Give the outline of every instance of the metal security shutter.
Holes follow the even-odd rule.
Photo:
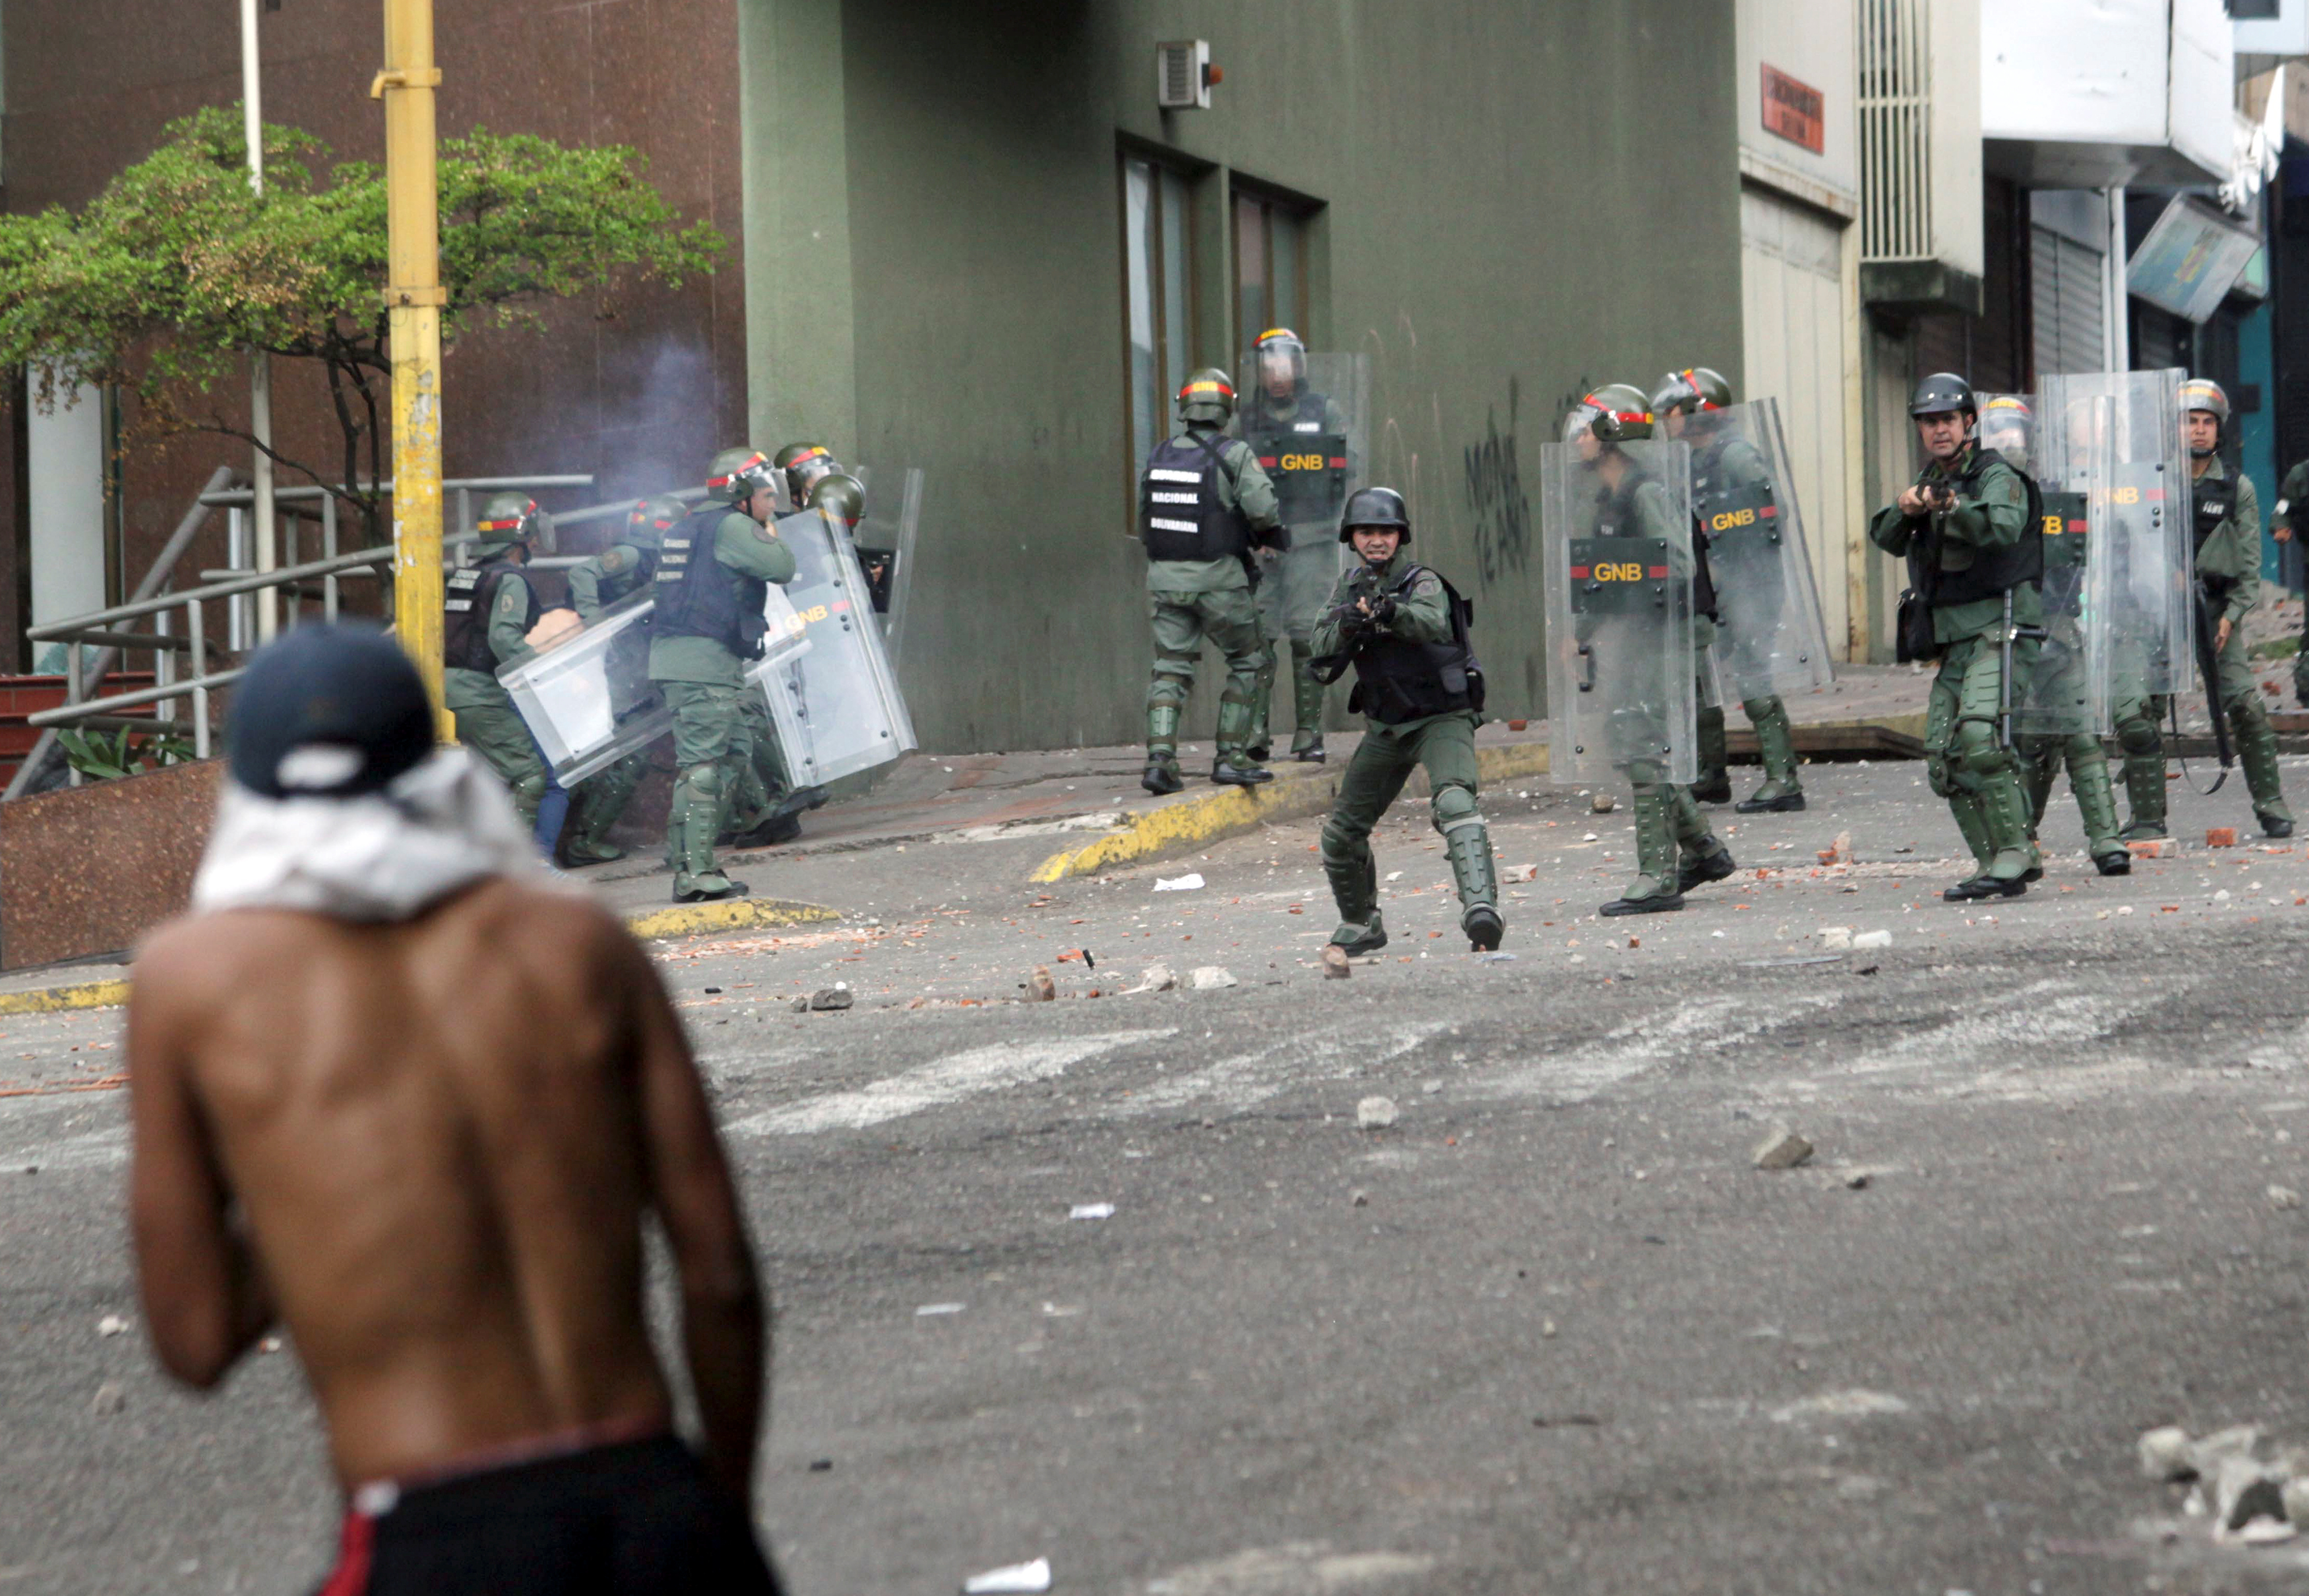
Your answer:
[[[2098,371],[2105,366],[2105,254],[2045,227],[2032,227],[2032,303],[2036,370],[2041,375]]]

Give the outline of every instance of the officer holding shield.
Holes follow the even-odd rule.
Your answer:
[[[632,508],[618,541],[567,571],[568,596],[581,620],[590,626],[611,608],[652,592],[662,536],[688,517],[688,507],[670,496],[642,499]],[[561,863],[579,867],[623,858],[625,850],[608,841],[608,833],[620,818],[649,766],[646,749],[635,749],[580,783],[560,842]],[[647,623],[637,623],[632,633],[619,638],[609,669],[646,672]],[[627,719],[645,706],[636,704],[620,719]]]
[[[766,456],[742,445],[717,453],[707,472],[708,501],[665,534],[653,584],[657,594],[648,671],[673,713],[678,776],[666,837],[676,903],[744,896],[749,888],[719,870],[713,852],[740,763],[751,754],[742,704],[746,661],[760,658],[766,630],[766,585],[792,580],[797,562],[768,526],[776,511],[774,468]]]
[[[1925,376],[1909,407],[1927,462],[1916,479],[1872,520],[1867,535],[1879,548],[1909,561],[1911,589],[1903,600],[1903,658],[1938,658],[1939,669],[1929,700],[1924,739],[1928,775],[1933,792],[1945,798],[1978,866],[1976,874],[1943,892],[1949,902],[2019,896],[2041,871],[2016,759],[2003,739],[2002,713],[2019,694],[2037,653],[2043,619],[2038,582],[2043,567],[2043,542],[2035,493],[2028,481],[2001,457],[1981,452],[1973,437],[1979,410],[1969,383],[1952,373]]]
[[[1271,750],[1267,729],[1273,691],[1284,653],[1290,659],[1294,720],[1291,754],[1295,760],[1319,763],[1325,759],[1322,728],[1325,690],[1312,670],[1312,631],[1339,573],[1337,548],[1328,533],[1345,502],[1353,466],[1349,446],[1350,418],[1334,397],[1310,387],[1305,344],[1291,328],[1275,328],[1259,334],[1252,358],[1254,391],[1237,418],[1237,427],[1276,487],[1279,516],[1294,532],[1288,550],[1262,549],[1258,556],[1266,573],[1258,592],[1263,641],[1250,749],[1252,759],[1264,763]]]
[[[1716,558],[1717,548],[1734,555],[1733,545],[1770,537],[1777,529],[1756,516],[1756,506],[1769,508],[1779,489],[1760,451],[1737,430],[1721,426],[1720,413],[1734,403],[1729,381],[1709,367],[1693,367],[1669,374],[1649,404],[1666,436],[1692,444],[1692,507],[1708,542],[1719,602],[1757,617],[1757,631],[1774,631],[1786,599],[1776,556],[1759,559]],[[1739,813],[1800,811],[1806,806],[1798,772],[1791,722],[1780,694],[1768,690],[1741,703],[1756,732],[1766,781],[1736,807]],[[1719,703],[1702,703],[1698,710],[1697,755],[1700,773],[1692,794],[1700,803],[1730,801],[1724,711]],[[1716,638],[1717,651],[1743,645],[1743,628],[1734,625],[1734,636]]]
[[[454,719],[457,738],[494,769],[511,792],[524,829],[535,828],[540,805],[553,786],[545,761],[510,694],[496,677],[499,666],[527,651],[526,636],[543,613],[539,600],[521,570],[531,557],[532,543],[550,537],[550,519],[526,494],[499,493],[487,501],[476,526],[482,559],[479,564],[450,571],[445,582],[444,703]]]

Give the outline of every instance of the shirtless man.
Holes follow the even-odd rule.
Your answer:
[[[189,917],[158,932],[139,956],[128,1022],[133,1130],[132,1220],[143,1307],[160,1359],[182,1382],[211,1389],[277,1318],[305,1363],[348,1503],[339,1566],[324,1592],[775,1592],[747,1517],[766,1365],[765,1307],[738,1199],[683,1033],[648,960],[615,919],[541,875],[503,789],[461,750],[433,751],[430,714],[414,669],[380,633],[316,625],[260,652],[236,693],[230,776]],[[682,1338],[704,1429],[696,1453],[672,1434],[672,1400],[644,1328],[643,1220],[662,1223],[680,1285]]]

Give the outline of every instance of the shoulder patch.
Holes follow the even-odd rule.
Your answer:
[[[613,546],[601,554],[597,563],[605,574],[616,574],[626,568],[627,561],[626,549],[621,546]]]
[[[520,613],[526,609],[527,584],[516,577],[500,582],[497,604],[499,610],[507,613]]]

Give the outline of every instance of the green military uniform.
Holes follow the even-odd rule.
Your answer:
[[[2088,484],[2045,484],[2045,578],[2040,591],[2051,635],[2039,648],[2030,697],[2038,705],[2068,706],[2068,729],[2015,736],[2015,751],[2028,800],[2032,837],[2039,831],[2054,781],[2064,765],[2087,837],[2088,853],[2102,875],[2129,874],[2131,857],[2121,838],[2113,781],[2106,751],[2096,729],[2085,724],[2082,708],[2092,695],[2085,679],[2089,648],[2083,627],[2084,587],[2090,548],[2083,519]],[[2068,503],[2054,502],[2054,494],[2062,494]]]
[[[1189,411],[1186,427],[1151,456],[1144,527],[1149,548],[1147,583],[1154,654],[1146,705],[1148,764],[1141,783],[1157,793],[1179,790],[1176,739],[1205,638],[1214,643],[1226,660],[1227,675],[1219,706],[1214,780],[1242,785],[1269,780],[1248,754],[1262,642],[1246,552],[1207,558],[1162,557],[1155,553],[1161,526],[1194,514],[1208,524],[1247,524],[1249,542],[1274,538],[1279,530],[1275,488],[1247,444],[1220,433],[1232,405],[1232,387],[1219,372],[1198,373],[1180,391],[1181,408]],[[1189,487],[1190,464],[1215,453],[1216,464],[1200,486]],[[1224,386],[1224,403],[1201,391]],[[1197,505],[1190,496],[1206,493],[1209,501]]]
[[[1264,761],[1270,751],[1268,728],[1274,690],[1284,653],[1291,661],[1294,732],[1291,751],[1297,758],[1319,762],[1324,757],[1322,729],[1326,689],[1312,671],[1314,628],[1341,574],[1339,551],[1327,522],[1290,522],[1295,531],[1289,549],[1260,556],[1264,575],[1257,591],[1263,648],[1253,699],[1254,722],[1250,751],[1252,758]],[[1320,407],[1324,432],[1345,436],[1350,425],[1341,407],[1327,396],[1309,394],[1276,401],[1261,385],[1241,425],[1248,440],[1271,436],[1288,447],[1291,425],[1302,410]]]
[[[591,626],[608,610],[647,591],[653,576],[660,535],[685,513],[679,501],[646,501],[631,514],[626,539],[566,571],[569,600],[582,620]],[[625,850],[608,841],[608,833],[622,815],[649,766],[647,750],[636,749],[585,780],[574,796],[572,814],[562,840],[563,862],[580,867],[623,858]],[[647,623],[636,623],[634,643],[644,654],[648,645]],[[621,634],[615,646],[625,647],[627,634]]]
[[[2195,562],[2199,581],[2210,600],[2205,614],[2212,625],[2227,620],[2231,634],[2218,654],[2218,695],[2229,724],[2257,819],[2270,835],[2289,835],[2293,819],[2284,799],[2275,738],[2247,651],[2244,622],[2260,600],[2261,523],[2257,493],[2249,477],[2240,472],[2233,477],[2218,456],[2207,456],[2192,484],[2192,498],[2210,498],[2226,485],[2233,495],[2227,512],[2198,545]]]
[[[2002,741],[2003,596],[2000,594],[1933,605],[1930,619],[1940,667],[1930,694],[1924,738],[1928,776],[1933,791],[1947,800],[1961,833],[1980,867],[1978,875],[1950,893],[1959,897],[2016,895],[2042,867],[2030,833],[2028,805],[2011,753]],[[1933,579],[1945,585],[2037,531],[2029,522],[2029,493],[2022,477],[2000,457],[1981,455],[1971,442],[1948,467],[1932,462],[1916,480],[1919,487],[1949,488],[1957,495],[1954,508],[1935,515],[1908,517],[1895,503],[1875,514],[1867,531],[1875,546],[1904,558],[1938,532]],[[2017,627],[2039,628],[2044,616],[2037,584],[2031,579],[2011,588],[2012,618]],[[2014,645],[2015,700],[2038,651],[2035,640]]]
[[[1478,799],[1479,778],[1473,735],[1480,722],[1481,690],[1447,584],[1399,545],[1392,558],[1377,568],[1362,560],[1338,580],[1311,634],[1319,679],[1329,683],[1352,662],[1359,678],[1351,703],[1365,714],[1365,732],[1348,764],[1320,837],[1323,862],[1342,920],[1331,940],[1354,953],[1386,945],[1371,833],[1416,768],[1425,768],[1430,782],[1431,823],[1444,841],[1462,909],[1462,927],[1478,949],[1496,947],[1501,936],[1493,857]],[[1346,507],[1345,526],[1394,525],[1409,533],[1399,495],[1380,487],[1355,493]]]
[[[1802,809],[1804,806],[1790,719],[1783,701],[1777,693],[1740,701],[1757,734],[1765,781],[1739,808],[1747,813]],[[1710,495],[1728,496],[1771,490],[1774,487],[1762,454],[1745,438],[1734,437],[1695,452],[1693,466],[1696,493],[1702,480]],[[1702,705],[1698,729],[1698,761],[1701,775],[1695,794],[1704,801],[1726,801],[1730,798],[1724,712],[1719,705]]]
[[[445,588],[445,635],[443,698],[454,719],[458,740],[479,755],[506,784],[525,830],[532,829],[549,783],[549,772],[528,727],[494,669],[527,652],[526,634],[540,617],[540,604],[519,566],[527,551],[523,520],[517,514],[500,527],[493,516],[483,521],[483,548],[499,550],[495,556],[451,573]],[[493,536],[496,531],[511,531],[512,539]]]
[[[2270,518],[2271,528],[2285,530],[2299,550],[2296,559],[2305,564],[2296,568],[2309,568],[2309,460],[2305,460],[2289,470],[2282,479]],[[2309,706],[2309,605],[2305,606],[2305,630],[2297,648],[2292,674],[2296,703]]]
[[[659,608],[649,658],[649,674],[673,712],[676,761],[679,772],[668,827],[668,851],[677,902],[735,895],[746,890],[719,872],[713,850],[742,767],[751,753],[743,702],[748,659],[730,644],[731,632],[708,636],[676,630],[674,590],[688,582],[744,595],[744,582],[730,583],[729,575],[782,586],[796,574],[795,556],[771,531],[738,506],[748,500],[738,497],[728,508],[695,513],[667,537],[657,576]],[[714,479],[731,491],[745,486],[744,469],[726,462],[732,451],[716,459]],[[739,603],[738,635],[749,629],[758,648],[760,616],[745,617]],[[769,462],[760,460],[760,479],[765,494]],[[709,559],[721,572],[700,569]]]

